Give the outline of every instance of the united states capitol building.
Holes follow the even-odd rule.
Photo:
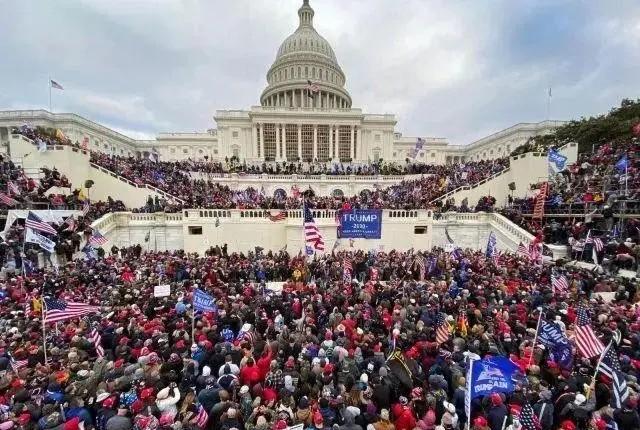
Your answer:
[[[188,159],[197,160],[217,160],[234,157],[248,163],[267,161],[291,161],[348,162],[363,163],[380,160],[404,162],[408,157],[417,162],[440,164],[497,158],[507,155],[534,135],[547,133],[563,123],[558,121],[545,121],[537,123],[521,123],[466,145],[452,145],[446,138],[422,136],[405,136],[396,130],[397,120],[394,114],[369,114],[354,106],[346,84],[347,79],[330,44],[314,28],[314,11],[307,0],[298,10],[299,25],[291,35],[286,38],[277,51],[275,60],[267,72],[267,86],[259,97],[260,105],[246,110],[218,110],[213,117],[217,127],[200,133],[159,133],[154,140],[136,140],[73,113],[51,113],[44,110],[14,111],[0,111],[0,144],[7,146],[12,128],[27,124],[60,129],[73,142],[88,142],[88,148],[115,155],[144,157],[154,153],[163,161]],[[419,137],[423,142],[420,150],[414,153]]]

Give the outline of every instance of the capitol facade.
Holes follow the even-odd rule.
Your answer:
[[[221,160],[232,157],[248,163],[314,161],[321,162],[366,163],[380,160],[404,163],[406,159],[420,163],[441,164],[503,157],[535,135],[549,133],[564,122],[558,121],[545,121],[537,123],[521,123],[466,145],[451,145],[445,137],[407,137],[396,130],[397,119],[394,114],[369,114],[352,106],[352,99],[346,87],[347,79],[330,44],[314,28],[314,11],[307,0],[298,9],[299,26],[279,47],[275,60],[267,72],[267,85],[260,97],[260,105],[246,110],[218,110],[214,116],[217,127],[201,133],[159,133],[154,140],[136,140],[75,114],[67,113],[51,113],[44,110],[14,111],[0,111],[0,144],[7,146],[11,129],[26,124],[60,129],[74,142],[86,142],[89,148],[116,155],[144,157],[154,153],[162,160]]]

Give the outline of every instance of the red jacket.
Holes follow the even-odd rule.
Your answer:
[[[403,406],[399,404],[396,404],[392,406],[393,413],[396,418],[394,422],[396,430],[413,430],[416,425],[416,420],[410,407],[408,406]]]
[[[243,367],[240,371],[240,381],[242,385],[246,385],[250,387],[258,383],[262,380],[262,375],[260,370],[258,366],[254,364],[255,365],[247,366]]]

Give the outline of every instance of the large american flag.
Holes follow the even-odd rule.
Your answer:
[[[90,210],[90,205],[89,200],[85,200],[84,204],[83,205],[82,212],[82,216],[85,217],[88,213]]]
[[[584,306],[580,305],[577,309],[577,315],[575,333],[575,339],[578,350],[584,357],[591,358],[602,354],[605,348],[601,341],[597,337],[591,326],[591,320],[588,311]]]
[[[552,288],[554,294],[566,294],[569,288],[569,284],[566,276],[562,274],[558,275],[553,273],[552,278]]]
[[[20,189],[16,183],[12,181],[8,181],[8,183],[7,185],[9,193],[13,194],[14,195],[19,196],[21,193]]]
[[[100,358],[104,357],[105,353],[104,354],[104,349],[101,344],[101,336],[98,331],[95,327],[91,330],[89,337],[92,342],[94,345],[96,352],[97,356]]]
[[[620,408],[625,401],[629,396],[629,390],[626,381],[625,375],[622,371],[618,356],[614,347],[613,344],[610,344],[603,356],[600,364],[599,371],[611,379],[613,384],[613,391],[615,403],[615,407]]]
[[[316,223],[309,208],[305,205],[303,210],[304,212],[304,220],[303,224],[305,239],[305,244],[310,247],[318,251],[324,251],[324,243],[322,235],[316,224]]]
[[[33,212],[29,211],[25,222],[25,226],[34,230],[55,235],[57,235],[57,232],[52,226],[45,222],[35,214]]]
[[[13,371],[17,374],[20,369],[27,366],[28,365],[28,361],[27,359],[21,360],[17,360],[12,356],[14,355],[9,354],[10,361],[10,365]]]
[[[449,325],[446,319],[446,315],[442,312],[438,314],[436,322],[436,343],[441,344],[445,343],[448,341],[450,334]]]
[[[204,428],[207,424],[209,416],[205,408],[200,404],[198,404],[197,415],[193,418],[192,422],[199,428]]]
[[[88,241],[88,244],[94,247],[99,247],[107,243],[108,240],[97,230],[94,230],[91,236]]]
[[[44,323],[51,323],[74,318],[79,318],[90,313],[99,312],[100,308],[97,306],[93,306],[85,303],[71,302],[66,302],[62,300],[50,298],[44,298]]]
[[[267,212],[266,216],[270,221],[275,222],[281,221],[286,219],[287,215],[286,211],[278,211],[275,215],[271,212]]]

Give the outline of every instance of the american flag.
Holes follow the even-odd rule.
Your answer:
[[[598,370],[612,380],[613,386],[613,391],[616,408],[621,408],[622,405],[629,396],[629,390],[626,381],[625,375],[622,371],[620,363],[615,349],[612,343],[610,344],[603,356]]]
[[[16,374],[22,368],[26,367],[28,365],[28,361],[27,359],[21,360],[17,360],[12,356],[14,355],[9,354],[11,368]]]
[[[266,216],[270,221],[275,222],[281,221],[286,219],[287,215],[285,211],[278,211],[274,216],[271,212],[267,212],[267,216]]]
[[[55,229],[47,223],[43,221],[36,215],[33,212],[29,211],[28,215],[25,222],[25,226],[34,230],[55,235],[58,235]]]
[[[414,266],[418,269],[419,273],[419,280],[423,280],[425,276],[426,268],[424,258],[421,257],[417,255],[414,261]]]
[[[439,313],[436,322],[436,343],[441,344],[445,343],[448,341],[450,334],[449,325],[446,319],[446,315],[443,313]]]
[[[535,413],[530,403],[525,401],[520,411],[519,420],[523,430],[541,430],[541,425],[538,418]]]
[[[588,311],[584,306],[580,305],[577,309],[577,315],[575,333],[576,331],[575,339],[578,350],[584,357],[589,358],[602,354],[605,348],[601,341],[596,336],[591,326],[591,320]]]
[[[86,150],[88,147],[89,142],[89,138],[85,136],[83,139],[81,146],[81,148]]]
[[[569,288],[569,284],[567,279],[565,275],[561,275],[553,274],[552,277],[552,288],[554,294],[566,294]]]
[[[8,206],[14,206],[18,204],[18,203],[19,202],[12,198],[8,195],[2,192],[0,192],[0,202]]]
[[[101,311],[99,307],[90,305],[85,303],[71,302],[66,302],[62,300],[49,298],[44,298],[44,322],[49,323],[67,320],[67,319],[78,318],[88,314]]]
[[[353,266],[351,261],[345,258],[343,261],[343,280],[346,282],[352,281],[351,280],[353,270]]]
[[[293,185],[291,188],[291,192],[292,192],[294,198],[299,198],[299,197],[301,194],[298,186],[297,185]]]
[[[597,252],[601,252],[604,248],[604,245],[601,239],[596,237],[588,236],[585,242],[585,244],[593,244],[593,245]]]
[[[310,247],[318,251],[324,251],[324,243],[322,235],[316,224],[316,223],[309,208],[305,205],[303,210],[304,214],[304,220],[303,224],[305,239],[305,244]]]
[[[52,79],[50,79],[50,87],[53,88],[61,90],[65,90],[64,89],[61,84]]]
[[[197,415],[193,418],[192,422],[198,427],[200,428],[204,428],[207,424],[209,416],[205,408],[200,404],[198,404],[198,410]]]
[[[105,356],[104,350],[101,344],[101,336],[98,331],[95,327],[91,330],[89,337],[89,338],[92,342],[93,343],[98,357],[101,358]]]
[[[76,230],[76,224],[75,220],[74,215],[70,215],[65,221],[63,225],[65,224],[69,226],[63,231],[70,231],[72,232]]]
[[[82,212],[82,216],[85,217],[88,213],[90,210],[90,204],[88,200],[85,200],[84,204],[83,205]]]
[[[108,240],[97,230],[93,230],[93,232],[91,236],[88,241],[88,244],[94,247],[98,247],[102,246],[107,243]]]
[[[528,248],[524,243],[520,242],[517,249],[516,254],[521,255],[530,259],[531,258],[531,254]]]
[[[307,84],[306,89],[311,93],[318,93],[320,89],[318,85],[313,83],[312,82],[311,80],[307,80]]]
[[[8,192],[14,195],[19,196],[21,193],[20,189],[17,185],[17,184],[12,181],[8,181]]]

